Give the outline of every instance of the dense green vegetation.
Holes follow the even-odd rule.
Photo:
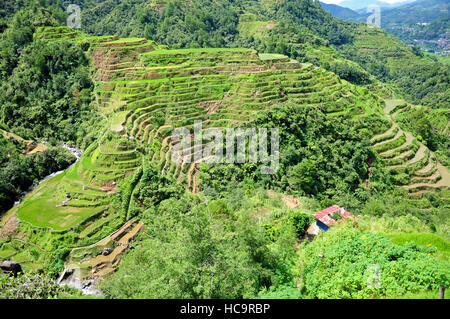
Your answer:
[[[450,166],[450,155],[449,151],[450,147],[450,136],[444,132],[449,119],[449,111],[444,109],[440,110],[428,110],[423,107],[412,107],[405,111],[404,111],[397,115],[396,119],[403,128],[411,132],[425,143],[439,158],[444,165]]]
[[[189,6],[185,6],[183,1],[151,1],[148,6],[145,0],[66,1],[48,1],[47,8],[57,17],[60,23],[64,23],[67,16],[65,9],[70,3],[79,4],[83,10],[82,19],[82,28],[89,33],[99,35],[116,34],[122,37],[144,37],[173,48],[198,47],[247,47],[270,53],[283,53],[295,58],[302,56],[310,57],[308,62],[317,62],[316,54],[301,54],[297,50],[311,52],[310,47],[318,48],[326,58],[320,59],[320,65],[357,84],[362,84],[371,82],[364,70],[382,80],[394,83],[411,102],[435,106],[445,106],[448,101],[448,69],[430,59],[427,61],[414,56],[411,49],[402,46],[400,41],[389,40],[385,43],[385,34],[379,32],[372,41],[378,52],[366,54],[359,44],[365,37],[357,24],[335,19],[321,7],[320,3],[309,0],[266,1],[242,0],[237,1],[223,0],[218,1],[200,0],[193,0]],[[389,57],[391,51],[406,52],[406,59],[400,59],[401,69],[392,64]],[[331,53],[336,48],[342,55],[337,62],[335,54]],[[412,82],[407,82],[411,75],[421,74]],[[440,83],[440,87],[433,87],[435,83]],[[414,72],[418,68],[422,68],[421,72]],[[262,40],[260,34],[267,34]],[[348,59],[358,63],[353,65]],[[444,97],[440,94],[444,88]],[[422,74],[426,80],[424,85]],[[391,11],[401,10],[396,8]]]
[[[430,23],[432,21],[447,17],[448,19],[448,11],[450,8],[450,4],[445,0],[419,0],[390,10],[386,10],[383,14],[382,25],[383,28],[387,28],[394,25],[408,25],[426,22]]]
[[[407,293],[417,293],[429,290],[437,291],[439,286],[449,284],[450,269],[448,263],[436,260],[432,255],[437,254],[437,248],[429,246],[420,246],[413,241],[400,246],[393,243],[387,238],[381,235],[365,232],[360,229],[346,228],[334,229],[305,247],[302,253],[302,258],[304,258],[302,292],[310,298],[336,298],[340,299],[353,298],[382,298],[388,296],[401,296]],[[317,256],[323,254],[323,259]]]
[[[42,152],[31,155],[22,155],[22,146],[0,136],[0,212],[4,212],[10,208],[20,193],[27,190],[31,185],[51,173],[64,169],[75,160],[74,156],[67,151],[61,148],[53,147]]]
[[[258,114],[256,119],[248,125],[252,127],[278,128],[280,132],[280,167],[275,176],[259,174],[259,167],[251,164],[239,165],[214,165],[210,168],[205,168],[200,178],[203,182],[205,191],[211,188],[220,193],[227,186],[222,182],[233,180],[241,182],[256,183],[268,188],[276,187],[283,192],[322,197],[339,197],[343,194],[358,192],[367,176],[369,158],[374,157],[368,137],[372,135],[367,128],[363,129],[365,121],[356,121],[349,125],[350,119],[345,122],[339,122],[327,117],[324,112],[316,108],[301,107],[294,105],[285,105],[271,108]]]
[[[56,20],[46,11],[39,7],[34,6],[17,11],[7,29],[0,34],[0,43],[2,47],[0,54],[0,127],[9,132],[13,132],[22,138],[48,142],[55,146],[62,141],[80,145],[91,142],[89,134],[95,126],[96,116],[89,106],[93,84],[89,76],[89,61],[80,45],[68,42],[58,44],[45,41],[33,41],[33,34],[38,26],[55,24]],[[74,157],[56,147],[28,156],[21,156],[24,146],[15,149],[10,143],[2,140],[1,149],[0,174],[1,178],[0,195],[1,200],[0,212],[9,209],[20,193],[28,189],[33,183],[47,175],[65,168],[73,161]]]
[[[0,287],[7,287],[6,298],[21,292],[25,298],[64,297],[64,293],[51,281],[65,270],[80,270],[80,279],[102,278],[98,285],[105,298],[395,298],[433,295],[439,285],[449,283],[448,239],[449,233],[448,110],[448,68],[381,31],[335,19],[314,1],[192,0],[190,5],[178,0],[156,1],[130,0],[70,1],[83,6],[82,32],[59,26],[67,16],[64,10],[69,1],[23,1],[29,7],[0,6],[1,28],[0,123],[4,137],[0,139],[0,209],[8,209],[16,195],[45,175],[67,166],[74,159],[57,147],[63,141],[83,148],[82,158],[64,172],[41,183],[0,220],[0,259],[20,262],[26,272],[40,269],[45,275],[34,277],[41,291],[18,291],[21,283],[30,281],[28,276],[18,278],[0,277]],[[278,128],[280,135],[279,168],[275,174],[261,174],[262,163],[213,164],[192,145],[182,145],[181,151],[193,150],[180,164],[171,160],[172,149],[181,145],[173,130],[200,122],[206,128]],[[358,217],[355,221],[339,223],[310,242],[307,230],[315,220],[312,214],[336,203]],[[367,286],[370,264],[380,267],[381,287]],[[48,148],[35,153],[26,151],[33,139]],[[395,97],[424,104],[419,108]],[[201,142],[204,147],[211,142],[206,137]],[[200,162],[188,162],[200,154]],[[69,290],[66,297],[78,297]]]
[[[363,22],[358,20],[362,19],[361,18],[361,15],[357,12],[349,8],[333,4],[328,4],[323,2],[319,2],[325,10],[329,12],[334,16],[341,19],[359,22]]]
[[[87,68],[88,64],[87,58],[80,47],[71,43],[51,43],[43,41],[34,41],[20,49],[20,54],[3,50],[4,55],[2,61],[8,66],[3,71],[0,92],[1,113],[3,126],[26,138],[43,138],[53,140],[75,141],[79,142],[86,133],[85,130],[80,130],[83,120],[88,119],[89,115],[82,113],[91,113],[87,108],[90,101],[90,91],[92,87]],[[14,35],[10,35],[6,30],[0,41],[5,48],[12,49],[8,42],[14,41]],[[27,36],[31,37],[32,33]]]
[[[287,251],[291,250],[292,259],[292,248],[288,248],[296,240],[292,229],[269,248],[263,229],[257,226],[245,211],[239,209],[232,211],[225,201],[212,201],[206,204],[200,202],[200,198],[190,195],[179,199],[169,199],[161,203],[157,209],[152,209],[144,214],[148,226],[148,239],[141,241],[126,258],[120,270],[101,286],[108,297],[143,298],[248,298],[255,297],[262,287],[277,286],[290,283],[291,274],[285,263],[293,260],[284,261]],[[290,242],[289,246],[284,246]]]
[[[57,298],[63,289],[58,285],[54,281],[51,277],[35,273],[33,274],[21,274],[16,278],[6,275],[0,275],[0,285],[2,288],[0,294],[0,299],[50,299]]]

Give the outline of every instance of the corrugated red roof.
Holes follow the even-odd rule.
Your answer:
[[[313,216],[324,224],[328,226],[329,226],[335,223],[336,221],[329,216],[333,214],[333,213],[339,211],[343,209],[343,213],[341,213],[342,219],[344,219],[348,217],[352,218],[354,217],[353,215],[337,205],[333,205],[333,206],[327,208],[313,215]]]

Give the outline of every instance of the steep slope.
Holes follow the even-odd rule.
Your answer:
[[[388,28],[394,25],[406,25],[420,23],[428,23],[437,19],[446,17],[449,15],[450,5],[449,1],[445,0],[421,0],[408,4],[383,12],[382,25],[383,28]]]
[[[245,47],[268,53],[280,53],[303,62],[318,62],[299,59],[302,55],[313,56],[317,53],[309,50],[311,46],[319,51],[338,50],[341,55],[336,62],[336,56],[325,58],[332,61],[321,61],[321,66],[356,84],[374,84],[368,80],[367,72],[382,81],[397,85],[400,94],[411,102],[417,104],[431,105],[433,98],[438,98],[441,90],[430,85],[422,89],[422,79],[408,83],[406,74],[410,75],[417,64],[421,64],[421,73],[426,73],[431,83],[443,77],[439,73],[442,68],[429,58],[429,63],[423,63],[422,58],[408,54],[409,63],[401,63],[405,71],[401,73],[390,72],[391,65],[385,61],[385,51],[392,51],[396,50],[413,52],[409,47],[403,47],[399,40],[392,37],[387,45],[376,46],[385,41],[386,35],[381,32],[372,34],[373,45],[369,55],[364,53],[360,56],[358,51],[363,51],[358,44],[369,31],[363,26],[336,19],[320,5],[319,1],[305,0],[265,1],[247,0],[232,1],[228,0],[191,0],[189,6],[184,5],[184,1],[107,0],[98,2],[81,0],[77,2],[83,9],[81,18],[83,31],[93,34],[116,34],[122,37],[137,37],[149,39],[173,49],[199,47]],[[262,39],[253,35],[261,31],[264,24],[268,31],[268,38]],[[250,15],[254,17],[246,28],[242,28],[242,21]],[[60,2],[59,10],[64,11],[71,2],[67,0]],[[357,63],[350,65],[342,60],[351,60]],[[427,97],[428,92],[432,98]],[[61,23],[66,23],[62,18]],[[298,49],[299,44],[303,49]]]
[[[409,47],[392,36],[376,28],[367,28],[361,25],[358,29],[353,44],[346,44],[338,48],[346,58],[356,62],[366,70],[380,79],[393,84],[398,87],[400,92],[405,98],[414,103],[429,106],[433,108],[447,107],[450,101],[449,78],[450,66],[438,63],[427,56],[417,56]]]
[[[352,10],[352,9],[333,4],[329,4],[321,2],[320,3],[325,10],[329,12],[334,16],[341,19],[353,21],[357,21],[363,17],[357,12]]]
[[[409,107],[403,100],[388,100],[386,104],[385,112],[392,123],[391,128],[384,133],[373,137],[371,141],[375,150],[382,159],[392,175],[396,183],[408,191],[413,195],[421,195],[433,191],[450,189],[450,171],[437,160],[435,155],[409,132],[403,131],[395,121],[396,117],[403,112],[407,112]]]
[[[13,256],[27,268],[39,268],[56,260],[47,260],[49,252],[60,246],[70,253],[68,268],[79,267],[86,270],[81,276],[101,276],[116,269],[130,239],[139,233],[139,224],[132,221],[129,209],[133,191],[142,174],[144,157],[155,162],[163,175],[172,178],[192,191],[197,190],[196,173],[198,166],[205,158],[190,162],[196,151],[179,163],[172,161],[170,152],[180,141],[171,138],[173,129],[179,127],[191,128],[195,121],[201,121],[203,129],[212,128],[224,129],[244,124],[252,119],[254,114],[275,104],[293,102],[299,105],[320,107],[331,116],[347,114],[356,118],[369,114],[382,114],[382,101],[364,88],[357,87],[314,65],[300,63],[280,54],[262,54],[250,49],[195,49],[167,50],[148,40],[136,38],[119,38],[111,36],[91,37],[64,27],[47,27],[38,29],[34,36],[37,41],[74,41],[89,49],[94,68],[95,98],[92,106],[104,115],[103,129],[97,140],[85,150],[80,160],[66,171],[41,183],[4,217],[1,228],[3,236],[12,236],[0,250],[0,256]],[[95,257],[106,248],[112,248],[110,257]],[[25,247],[44,247],[31,254],[25,253]],[[113,235],[121,233],[120,238],[111,240]],[[119,229],[130,231],[129,235]]]
[[[370,5],[377,5],[383,8],[393,8],[401,5],[408,2],[413,2],[416,0],[404,0],[400,2],[394,3],[392,4],[386,1],[370,0],[347,0],[340,3],[340,6],[349,8],[353,10],[365,9],[366,8]]]

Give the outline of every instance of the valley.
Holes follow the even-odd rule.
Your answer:
[[[30,274],[48,278],[51,287],[34,292],[58,298],[85,298],[89,293],[99,298],[203,299],[226,298],[360,299],[381,298],[434,298],[440,285],[450,284],[449,249],[450,192],[447,66],[427,56],[418,57],[412,49],[384,31],[335,19],[313,1],[243,1],[217,3],[205,0],[194,1],[186,8],[175,1],[153,1],[145,7],[139,0],[129,12],[135,27],[125,24],[123,16],[116,11],[129,3],[105,1],[85,3],[91,24],[80,30],[64,26],[58,21],[59,7],[30,6],[11,15],[0,38],[12,51],[2,50],[0,85],[1,173],[2,214],[0,221],[0,260],[19,263],[25,275],[18,277],[0,274],[0,285],[12,289]],[[279,130],[278,170],[270,174],[259,173],[263,162],[214,162],[202,151],[214,144],[207,131],[213,129],[225,136],[230,129],[262,128]],[[335,205],[353,216],[312,234],[307,231],[318,223],[315,214]],[[384,280],[378,290],[366,283],[372,264],[380,265]],[[197,144],[184,145],[174,130],[185,128],[194,140],[203,134],[199,150]],[[196,16],[205,8],[228,11],[228,19],[212,22],[217,16]],[[19,172],[28,177],[21,189],[14,178]],[[17,195],[33,185],[31,191],[13,205]],[[68,153],[67,148],[83,150],[80,156]],[[183,155],[180,162],[173,161],[174,150]],[[201,122],[202,132],[190,133]],[[138,7],[144,10],[138,19],[134,15]]]

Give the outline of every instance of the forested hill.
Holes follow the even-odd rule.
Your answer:
[[[401,6],[391,10],[387,10],[383,13],[382,26],[387,27],[397,24],[411,24],[429,22],[449,16],[450,2],[447,0],[420,0],[415,2]]]
[[[420,52],[414,52],[397,39],[388,37],[382,32],[373,32],[355,23],[344,21],[333,17],[330,13],[323,9],[319,1],[305,0],[288,0],[284,1],[266,0],[262,1],[250,0],[191,0],[188,5],[179,0],[108,0],[98,1],[76,0],[42,0],[38,2],[53,14],[59,20],[59,24],[65,24],[68,15],[65,10],[69,4],[74,3],[80,5],[82,12],[81,22],[83,31],[95,35],[113,34],[123,37],[142,37],[173,48],[220,47],[245,47],[255,49],[261,52],[285,54],[302,62],[310,62],[319,65],[356,84],[373,84],[367,75],[370,74],[379,80],[393,84],[405,98],[412,102],[434,107],[444,106],[449,100],[449,93],[436,88],[431,84],[444,80],[443,86],[448,84],[446,77],[449,66],[438,65],[432,59],[421,56]],[[408,80],[409,75],[414,73],[417,66],[425,76],[412,81]],[[372,44],[369,55],[361,46],[367,39],[367,31]],[[19,7],[4,4],[3,12],[11,14]],[[393,54],[397,56],[398,60],[391,59]],[[437,97],[437,102],[432,102]]]
[[[359,21],[362,17],[362,15],[355,11],[351,9],[337,5],[333,4],[329,4],[321,2],[322,7],[327,11],[331,13],[332,15],[341,19],[353,21]]]
[[[36,277],[0,275],[0,297],[58,297],[58,287],[40,287],[42,280],[51,283],[51,278],[98,288],[106,298],[364,298],[433,297],[441,285],[450,285],[449,248],[450,191],[448,109],[438,107],[448,102],[448,70],[428,57],[424,57],[381,30],[335,19],[315,1],[184,0],[77,1],[83,7],[82,31],[65,26],[65,6],[70,2],[41,0],[21,8],[3,5],[0,39],[0,128],[0,198],[7,210],[17,194],[35,182],[37,186],[0,218],[0,261],[8,260],[20,263],[26,273],[41,272]],[[278,168],[269,175],[260,170],[266,163],[211,162],[204,151],[211,146],[210,127],[224,133],[233,128],[260,128],[279,133],[279,148],[270,142]],[[315,221],[313,214],[333,205],[344,207],[357,219],[340,221],[339,215],[332,215],[336,223],[309,243],[307,230]],[[37,183],[50,170],[58,170],[75,160],[56,147],[64,141],[84,149],[80,159],[61,173]],[[384,286],[376,291],[367,284],[369,266],[379,264]],[[20,141],[37,141],[49,147],[48,151],[33,155]],[[176,137],[176,128],[194,128],[194,145]],[[403,96],[427,103],[423,107],[404,102]],[[177,148],[184,156],[177,162],[172,156]],[[198,135],[194,127],[200,122],[204,128]]]

